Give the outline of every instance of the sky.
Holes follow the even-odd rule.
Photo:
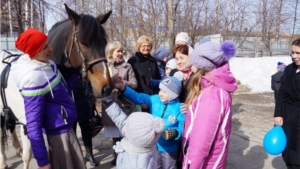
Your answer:
[[[241,84],[245,85],[252,90],[248,93],[256,93],[273,92],[271,89],[271,76],[275,73],[277,72],[277,62],[282,62],[286,64],[287,65],[291,63],[292,63],[291,57],[289,56],[274,56],[270,57],[268,56],[264,56],[266,57],[252,58],[244,58],[236,57],[232,58],[229,62],[230,66],[230,68],[235,78],[241,82]]]

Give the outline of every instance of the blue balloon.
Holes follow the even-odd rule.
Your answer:
[[[286,136],[284,132],[284,131],[281,126],[276,126],[271,129],[271,130],[267,132],[263,140],[263,146],[265,150],[268,154],[274,155],[278,155],[282,153],[285,150],[287,142]]]

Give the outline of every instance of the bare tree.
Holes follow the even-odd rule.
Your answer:
[[[292,35],[294,35],[295,31],[296,24],[297,20],[297,14],[298,4],[299,0],[296,0],[295,4],[294,17],[293,28]]]
[[[13,31],[12,22],[13,22],[12,17],[11,2],[12,1],[8,1],[8,5],[9,17],[9,23],[10,37],[14,36],[13,35]]]
[[[25,5],[25,30],[29,28],[29,5],[28,0],[26,0],[24,1]]]

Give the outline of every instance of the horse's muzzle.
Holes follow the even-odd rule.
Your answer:
[[[103,87],[102,92],[102,96],[105,97],[110,96],[112,91],[111,87],[106,85],[106,86]]]

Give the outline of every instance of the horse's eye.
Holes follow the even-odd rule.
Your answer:
[[[84,42],[82,42],[80,43],[86,47],[88,47],[88,43]]]

